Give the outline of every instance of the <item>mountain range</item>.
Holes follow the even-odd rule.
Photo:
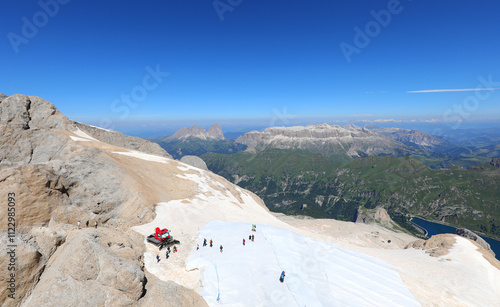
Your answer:
[[[40,97],[16,94],[11,96],[0,95],[0,196],[12,210],[1,210],[1,221],[15,220],[15,226],[3,225],[0,238],[3,246],[11,249],[0,258],[0,266],[15,269],[0,277],[5,286],[0,289],[0,305],[5,306],[152,306],[283,305],[368,304],[376,306],[469,305],[494,306],[499,298],[500,263],[476,242],[454,235],[440,235],[424,241],[397,229],[387,230],[374,219],[374,224],[355,223],[272,214],[259,197],[215,174],[175,160],[157,144],[70,120],[53,105]],[[431,174],[425,166],[411,158],[369,157],[353,159],[351,170],[338,170],[359,184],[368,181],[370,173],[358,176],[363,170],[391,170],[391,178],[398,178],[407,167],[410,174],[424,174],[415,184],[430,189],[437,183],[426,182]],[[168,228],[171,236],[181,242],[169,256],[145,240],[157,227]],[[487,187],[490,180],[495,185],[495,177],[484,177],[477,185]],[[381,209],[377,209],[385,224],[396,226]],[[215,248],[201,246],[204,238],[214,239]],[[283,284],[277,279],[283,270],[287,273]],[[495,172],[495,159],[486,171]],[[284,170],[295,164],[274,165]],[[394,158],[401,162],[399,166],[390,166]],[[242,243],[252,233],[256,239]],[[320,155],[314,155],[318,159],[333,163]],[[364,198],[373,192],[366,188]],[[393,194],[394,206],[399,199]],[[463,187],[458,185],[449,194]],[[461,170],[453,170],[459,177]]]

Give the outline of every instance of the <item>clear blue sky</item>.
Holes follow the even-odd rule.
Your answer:
[[[450,121],[450,126],[459,121],[500,121],[500,2],[495,0],[475,1],[368,1],[229,0],[208,1],[176,0],[114,1],[40,0],[48,4],[48,14],[37,1],[3,1],[0,13],[1,49],[0,91],[8,95],[18,93],[41,96],[54,104],[71,119],[97,124],[105,118],[115,125],[153,122],[194,124],[213,121],[242,122],[265,118],[281,126],[303,117],[310,121],[353,120],[377,121],[381,119]],[[489,90],[408,93],[408,91],[451,89],[476,89],[480,77],[494,81],[480,87],[499,88]],[[356,38],[356,26],[367,36],[367,25],[371,35],[368,42]],[[357,49],[346,58],[342,48],[348,45]],[[370,13],[383,11],[380,22]],[[150,70],[160,70],[161,76],[150,77]],[[122,95],[132,96],[128,102]]]

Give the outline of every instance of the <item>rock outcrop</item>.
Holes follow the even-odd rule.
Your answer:
[[[407,245],[404,249],[410,248],[421,249],[426,251],[426,253],[433,257],[439,257],[448,254],[449,250],[456,242],[456,240],[452,234],[440,234],[433,236],[427,240],[422,239],[413,242]]]
[[[498,158],[493,158],[491,162],[490,161],[490,165],[494,166],[498,168],[500,168],[500,158],[496,157]]]
[[[402,232],[403,228],[393,221],[387,212],[383,207],[378,207],[374,209],[368,209],[363,206],[359,206],[356,212],[355,222],[358,223],[377,225],[396,232]]]
[[[179,130],[173,135],[164,139],[165,141],[182,140],[192,138],[206,140],[225,140],[222,130],[221,126],[218,124],[214,124],[209,128],[208,132],[203,128],[199,128],[195,125],[188,128],[186,127]]]
[[[476,242],[477,243],[494,256],[495,256],[495,254],[491,249],[490,245],[482,238],[470,230],[465,228],[457,228],[455,234],[456,234],[469,239]]]
[[[182,162],[192,166],[195,167],[205,170],[208,170],[208,168],[204,160],[199,157],[195,156],[187,155],[188,156],[184,156],[179,160]]]

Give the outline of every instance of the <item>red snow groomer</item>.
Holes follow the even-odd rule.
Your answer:
[[[160,250],[165,247],[176,244],[177,244],[181,243],[177,240],[174,240],[170,235],[170,231],[167,229],[161,229],[157,226],[155,233],[150,235],[147,237],[147,241],[152,244],[159,247]]]

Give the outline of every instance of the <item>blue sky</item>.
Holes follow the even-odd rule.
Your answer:
[[[500,118],[500,25],[498,1],[343,1],[253,0],[175,1],[171,0],[111,1],[42,0],[3,2],[0,14],[2,68],[0,74],[0,91],[8,95],[19,93],[40,96],[53,103],[70,118],[84,122],[115,127],[149,125],[168,127],[219,122],[225,124],[250,123],[285,125],[297,122],[351,121],[378,122],[385,120],[446,122],[452,128],[468,122],[492,122],[498,125]],[[469,91],[409,92],[442,89],[469,89]],[[475,91],[477,87],[490,90]]]

